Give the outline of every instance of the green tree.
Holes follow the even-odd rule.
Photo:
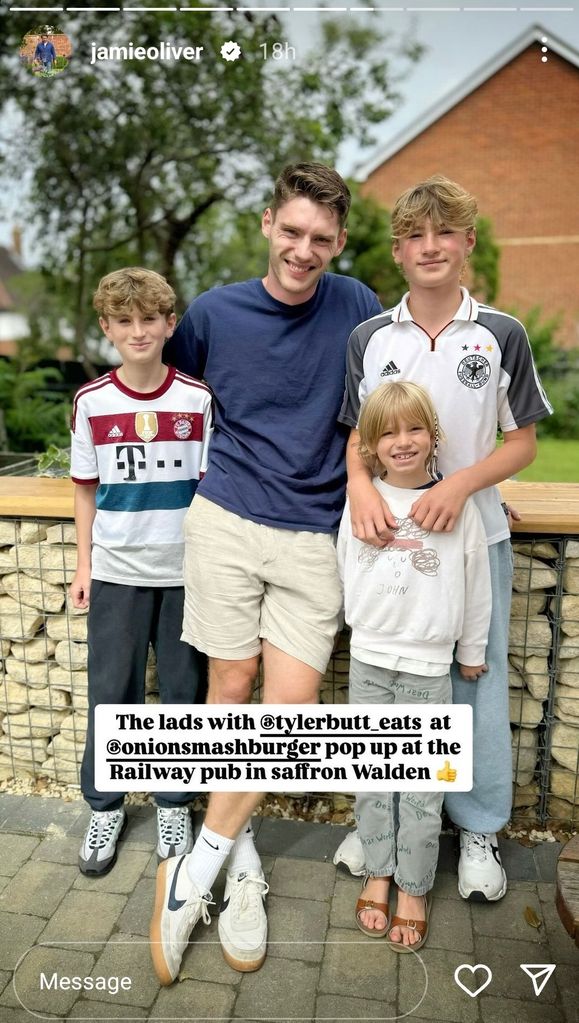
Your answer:
[[[218,206],[242,212],[262,203],[275,172],[287,160],[306,158],[334,162],[340,144],[349,137],[366,146],[372,139],[372,128],[387,116],[397,99],[388,52],[396,52],[397,67],[418,57],[417,46],[403,42],[389,47],[376,25],[364,28],[349,20],[322,23],[322,43],[293,63],[263,59],[262,43],[270,47],[284,36],[280,21],[270,14],[218,12],[197,13],[194,23],[179,13],[144,11],[132,22],[89,11],[71,17],[66,28],[74,43],[74,56],[66,73],[50,81],[50,97],[21,69],[12,74],[10,94],[23,116],[23,133],[13,144],[13,162],[33,165],[29,210],[43,240],[43,269],[51,275],[51,290],[69,311],[77,352],[86,352],[94,321],[89,298],[99,275],[126,263],[147,263],[166,275],[179,290],[183,268],[202,269],[202,225]],[[167,39],[175,46],[191,45],[192,26],[205,50],[199,62],[138,60],[112,61],[91,67],[91,44],[154,46]],[[221,43],[232,37],[241,45],[242,59],[232,64],[218,58]],[[2,48],[17,33],[22,16],[14,15]]]
[[[23,369],[14,363],[0,358],[0,407],[3,411],[9,449],[18,452],[33,452],[42,451],[48,445],[52,443],[61,447],[69,445],[68,423],[70,412],[69,404],[52,388],[63,379],[56,369],[45,368]]]
[[[553,415],[541,420],[537,425],[538,436],[551,436],[569,439],[579,439],[579,349],[563,349],[556,344],[558,330],[561,320],[558,316],[543,319],[540,307],[535,307],[521,317],[528,334],[536,366],[554,411]]]

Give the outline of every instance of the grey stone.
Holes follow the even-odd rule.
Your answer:
[[[556,870],[558,857],[563,845],[558,842],[540,842],[534,850],[534,858],[538,876],[542,882],[554,882],[556,878]]]
[[[130,896],[118,921],[119,926],[122,931],[146,936],[149,932],[149,926],[154,902],[155,884],[153,878],[147,877],[140,880]]]
[[[29,915],[20,914],[16,915],[6,912],[0,912],[0,969],[13,970],[21,956],[25,954],[33,945],[46,923],[44,919]]]
[[[22,807],[28,797],[6,793],[0,793],[0,828],[4,831],[17,830],[18,812]]]
[[[280,1016],[281,1011],[289,1020],[301,1017],[308,1019],[313,1017],[318,976],[318,967],[308,963],[268,958],[257,973],[246,974],[242,977],[239,994],[235,1005],[234,1018],[259,1019],[265,1020]]]
[[[31,1023],[31,1014],[24,1009],[20,1008],[11,1008],[3,1005],[1,1017],[2,1023]],[[43,1011],[42,1015],[42,1019],[62,1019],[62,1016],[58,1015],[58,1016]]]
[[[355,921],[355,906],[361,890],[361,878],[345,877],[338,873],[336,881],[334,892],[331,902],[330,925],[336,928],[357,928]]]
[[[99,957],[93,971],[93,976],[116,977],[128,977],[131,981],[131,988],[127,991],[120,990],[115,994],[100,991],[86,992],[86,999],[116,1004],[149,1007],[152,1003],[159,990],[159,984],[152,967],[149,942],[140,936],[119,933],[115,935],[115,940],[108,943]]]
[[[305,871],[302,861],[278,858],[275,863],[270,879],[270,892],[275,895],[324,901],[332,896],[335,884],[335,869],[334,865],[309,862]]]
[[[21,913],[38,916],[51,917],[79,871],[73,867],[36,860],[27,862],[11,880],[0,895],[0,908],[15,913]]]
[[[0,875],[11,877],[17,873],[20,868],[30,857],[36,847],[39,843],[39,839],[31,836],[15,834],[0,833]]]
[[[13,830],[20,833],[31,833],[36,835],[46,832],[54,832],[54,828],[61,829],[56,833],[62,838],[69,834],[75,823],[83,814],[84,803],[79,800],[66,801],[55,798],[43,798],[39,796],[32,795],[24,797],[22,803],[15,808],[4,826],[4,830]]]
[[[528,924],[524,915],[527,908],[531,909],[542,920],[542,908],[535,890],[519,891],[511,887],[500,902],[489,904],[473,903],[471,907],[474,931],[478,935],[499,936],[503,938],[523,938],[529,942],[544,943],[544,928],[537,929]]]
[[[328,925],[329,906],[325,903],[298,899],[281,898],[273,896],[268,899],[268,956],[295,959],[313,962],[321,962],[325,947],[324,942]]]
[[[434,884],[432,891],[434,896],[438,899],[448,899],[459,900],[461,903],[465,901],[461,897],[458,891],[457,877],[456,873],[443,873],[437,872]]]
[[[336,1023],[370,1019],[384,1020],[397,1018],[395,999],[391,1001],[384,1001],[329,995],[321,995],[317,998],[315,1021],[331,1021]],[[412,1023],[418,1023],[413,1016]]]
[[[31,859],[71,865],[78,865],[79,849],[79,841],[77,837],[71,837],[61,838],[49,835],[44,840],[39,843],[32,854]]]
[[[567,933],[559,917],[555,904],[555,886],[551,884],[539,884],[538,888],[546,934],[552,957],[550,961],[559,964],[568,964],[575,967],[579,971],[579,950],[572,939]]]
[[[469,905],[462,900],[460,903],[453,899],[434,898],[432,906],[429,931],[428,948],[436,948],[459,951],[469,955],[473,950],[472,928]]]
[[[565,1018],[560,1009],[552,1005],[541,1004],[537,999],[535,1002],[521,1001],[517,999],[499,999],[495,997],[486,997],[482,996],[480,1005],[483,1023],[521,1023],[521,1019],[528,1023],[565,1023]]]
[[[499,836],[499,848],[501,859],[509,881],[522,880],[537,881],[538,876],[533,849],[524,847],[514,840],[506,840]]]
[[[75,1003],[67,1017],[70,1020],[84,1020],[93,1019],[103,1021],[122,1019],[128,1019],[145,1023],[150,1018],[147,1010],[132,1006],[82,1000]]]
[[[554,976],[556,986],[559,991],[562,1004],[566,1019],[570,1023],[578,1023],[579,1017],[579,972],[576,966],[570,966],[565,964],[557,967]]]
[[[134,848],[147,849],[156,848],[157,842],[156,811],[151,812],[152,808],[146,808],[150,811],[146,815],[142,815],[129,812],[128,816],[129,818],[125,841]]]
[[[80,995],[76,990],[65,990],[41,987],[43,973],[46,978],[46,982],[50,982],[54,974],[65,983],[68,978],[77,977],[82,978],[90,976],[94,961],[94,956],[84,951],[37,946],[21,963],[14,977],[14,985],[15,991],[21,1002],[28,1010],[63,1015],[71,1008]],[[7,1000],[9,1004],[19,1004],[16,998],[14,1002]]]
[[[492,985],[489,985],[488,994],[496,997],[529,1000],[534,993],[531,979],[520,968],[520,964],[546,963],[553,962],[549,957],[549,949],[545,942],[541,944],[519,939],[522,933],[526,935],[519,927],[516,940],[494,937],[475,937],[476,961],[487,964],[493,973]],[[556,986],[548,982],[541,995],[542,1002],[551,1004],[556,998]]]
[[[5,989],[7,984],[11,980],[12,974],[10,971],[6,971],[0,970],[0,993]]]
[[[120,894],[127,894],[132,892],[149,861],[150,857],[149,853],[144,851],[130,851],[120,842],[118,852],[118,858],[113,869],[106,876],[94,877],[88,877],[78,874],[74,884],[75,889],[86,891],[103,891]]]
[[[384,940],[367,938],[359,930],[349,931],[333,928],[327,932],[326,944],[320,977],[319,989],[321,993],[359,998],[366,998],[369,991],[384,991],[386,997],[390,1000],[396,990],[397,955],[389,951]]]
[[[256,841],[256,845],[260,855],[287,856],[298,859],[309,859],[328,862],[332,860],[335,850],[345,836],[346,831],[340,836],[336,836],[336,827],[324,824],[311,824],[303,821],[281,820],[263,817]]]
[[[472,961],[472,957],[446,951],[435,950],[427,946],[417,954],[399,954],[399,995],[398,1014],[409,1013],[413,1022],[416,1016],[431,1021],[445,1021],[445,1023],[471,1023],[478,1019],[477,1000],[468,995],[453,983],[454,969],[467,959]],[[425,970],[427,975],[427,987],[426,983]]]
[[[86,942],[106,942],[125,905],[126,900],[124,896],[107,893],[82,892],[72,890],[65,896],[40,938],[41,942],[62,943],[71,943],[78,939],[79,944]]]
[[[233,985],[239,983],[240,974],[227,964],[223,956],[218,935],[218,922],[215,916],[208,927],[200,923],[195,928],[189,939],[189,944],[184,953],[179,977],[181,981],[186,980],[204,981],[209,980],[214,983],[226,985]]]
[[[232,986],[207,982],[203,983],[191,980],[186,980],[167,988],[162,988],[151,1010],[151,1018],[179,1020],[180,1021],[210,1019],[227,1019],[232,1013],[237,990]]]
[[[144,877],[155,878],[156,876],[159,864],[156,852],[151,855],[143,874]]]

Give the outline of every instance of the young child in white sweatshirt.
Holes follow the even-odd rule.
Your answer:
[[[411,514],[423,491],[440,480],[436,464],[439,443],[444,443],[431,399],[423,388],[408,381],[382,384],[365,400],[359,420],[360,454],[374,473],[373,483],[398,521],[394,542],[381,549],[364,543],[353,537],[349,506],[345,507],[338,540],[338,556],[344,588],[346,621],[351,627],[350,704],[451,703],[450,669],[455,643],[462,677],[475,682],[486,670],[485,655],[491,611],[491,593],[487,543],[479,510],[469,497],[452,532],[430,532],[416,525]],[[356,907],[356,925],[372,938],[388,936],[390,947],[397,951],[416,950],[424,944],[428,931],[429,901],[427,896],[433,885],[437,863],[443,792],[373,793],[358,793],[356,800],[356,821],[366,860],[366,880]],[[389,921],[388,896],[392,876],[398,888],[396,915]],[[398,829],[395,825],[395,802],[398,796]]]

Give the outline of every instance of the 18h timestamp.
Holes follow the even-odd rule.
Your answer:
[[[286,41],[279,41],[272,44],[265,42],[260,45],[264,60],[269,59],[277,60],[294,61],[296,58],[296,49]]]

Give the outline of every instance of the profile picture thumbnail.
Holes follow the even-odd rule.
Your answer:
[[[68,66],[72,52],[72,45],[69,37],[56,26],[48,25],[40,25],[27,33],[23,38],[20,49],[20,61],[36,77],[48,78],[62,73]]]

